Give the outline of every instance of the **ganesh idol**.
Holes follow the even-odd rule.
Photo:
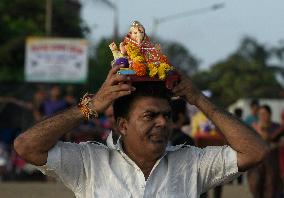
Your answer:
[[[144,76],[157,77],[162,80],[165,79],[168,72],[174,68],[168,64],[167,58],[162,52],[160,45],[153,45],[145,32],[145,29],[141,23],[137,21],[134,21],[131,26],[128,33],[124,39],[119,46],[119,50],[113,42],[110,47],[114,56],[114,63],[117,65],[122,64],[130,67],[123,70],[127,71],[133,71],[132,75],[133,74],[140,76]],[[131,75],[131,73],[126,73]]]

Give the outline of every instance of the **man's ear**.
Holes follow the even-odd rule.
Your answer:
[[[121,117],[117,119],[117,123],[118,129],[123,136],[127,135],[127,127],[128,121],[124,118]]]

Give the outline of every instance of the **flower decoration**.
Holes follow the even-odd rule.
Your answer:
[[[168,59],[167,56],[163,55],[161,55],[160,58],[160,62],[163,63],[168,63]]]
[[[149,72],[149,76],[152,77],[156,76],[157,72],[158,74],[158,69],[154,63],[149,63],[148,66]]]
[[[166,63],[161,63],[158,68],[158,73],[159,79],[164,80],[166,78],[167,72],[173,69],[173,67]]]
[[[127,53],[131,60],[132,60],[136,57],[138,56],[142,56],[142,55],[139,50],[139,48],[135,46],[130,43],[125,46],[126,50]]]
[[[144,63],[134,62],[133,61],[132,68],[136,73],[137,76],[146,76],[147,74],[147,67]]]
[[[113,53],[114,57],[124,58],[128,59],[129,67],[129,71],[134,71],[135,75],[140,76],[148,76],[152,78],[158,78],[161,80],[165,80],[169,72],[175,68],[168,64],[168,59],[162,52],[160,45],[153,45],[145,32],[145,28],[136,20],[131,26],[128,33],[123,42],[121,42],[119,46],[120,50],[119,51],[115,43],[111,43],[110,47]],[[122,62],[121,61],[116,62]]]

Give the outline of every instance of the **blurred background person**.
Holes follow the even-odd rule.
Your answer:
[[[189,125],[190,123],[190,119],[188,115],[187,114],[187,107],[186,109],[187,103],[182,99],[171,100],[172,116],[173,124],[173,128],[170,140],[172,145],[178,145],[183,144],[190,145],[194,145],[194,142],[192,138],[182,130],[183,127]]]
[[[270,141],[272,135],[274,131],[275,131],[279,128],[279,124],[276,123],[271,120],[271,108],[267,105],[263,105],[259,107],[258,116],[258,121],[253,123],[254,128],[263,139],[270,143],[270,151],[266,158],[263,161],[263,162],[256,167],[249,170],[247,175],[249,184],[250,190],[254,198],[276,198],[281,196],[282,189],[281,184],[279,165],[278,150],[277,146]]]
[[[245,119],[245,123],[249,125],[250,126],[252,126],[252,124],[258,121],[258,115],[259,105],[259,101],[257,99],[253,99],[250,103],[250,113]]]
[[[279,147],[279,166],[281,179],[282,183],[282,187],[284,187],[284,110],[282,110],[281,115],[281,120],[280,127],[276,129],[272,135],[271,140],[271,141],[276,142],[278,143]],[[284,188],[282,194],[283,196],[284,194]]]
[[[5,147],[8,146],[0,141],[0,182],[5,180],[6,175],[7,177],[8,170],[9,160],[9,156],[8,149]]]
[[[241,120],[242,120],[243,112],[244,111],[240,108],[236,108],[234,111],[234,115]]]
[[[222,135],[218,131],[218,130],[212,122],[207,118],[205,114],[199,110],[192,116],[191,121],[191,130],[192,128],[191,134],[194,139],[195,145],[198,147],[204,148],[208,146],[210,146],[225,145],[226,143]],[[213,197],[216,198],[221,198],[223,186],[218,186],[214,188],[213,193]],[[206,198],[208,197],[208,193],[203,193],[200,198]]]
[[[78,102],[75,96],[75,87],[71,85],[68,85],[65,90],[65,92],[64,99],[67,104],[67,108],[68,107],[78,104],[76,103]]]
[[[62,97],[62,93],[61,88],[57,85],[53,85],[50,90],[49,93],[48,97],[43,103],[43,113],[45,117],[48,117],[54,115],[54,114],[67,108],[68,107],[68,103]]]

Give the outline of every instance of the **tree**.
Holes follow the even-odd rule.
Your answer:
[[[182,71],[183,71],[189,75],[193,75],[194,74],[198,71],[199,62],[200,61],[189,52],[182,44],[175,42],[162,42],[161,44],[163,51],[168,57],[170,63]]]
[[[0,51],[0,65],[1,69],[0,76],[0,81],[22,81],[23,79],[25,41],[28,36],[45,36],[45,1],[21,0],[0,0],[0,44],[1,42]],[[57,0],[53,2],[53,27],[52,36],[82,37],[88,30],[80,18],[80,4],[70,0]]]
[[[279,97],[279,94],[282,89],[275,76],[275,70],[269,65],[268,61],[271,55],[271,50],[266,48],[266,47],[255,40],[251,38],[244,38],[242,41],[238,50],[226,58],[226,59],[215,64],[207,71],[200,72],[193,77],[194,81],[203,89],[208,89],[212,91],[214,100],[223,105],[226,106],[234,102],[240,98],[262,98],[260,97],[274,98]]]
[[[104,81],[111,67],[111,62],[113,59],[112,53],[108,46],[113,40],[110,38],[102,38],[97,45],[93,50],[93,54],[91,54],[90,64],[89,68],[88,89],[93,91],[98,89]],[[118,41],[115,42],[118,43]]]

